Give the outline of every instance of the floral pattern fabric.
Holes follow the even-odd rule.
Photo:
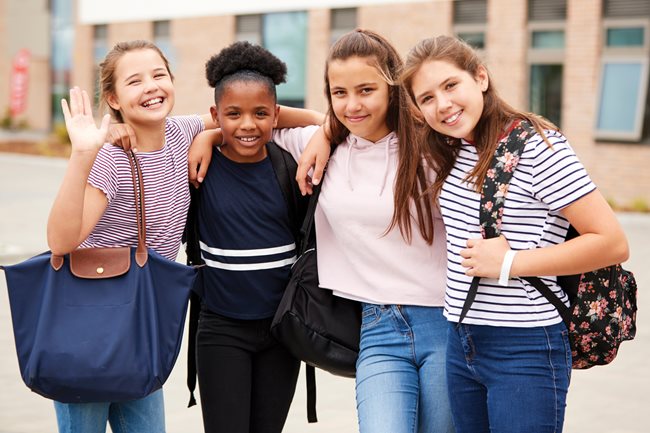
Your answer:
[[[637,288],[636,282],[632,273],[623,269],[620,265],[615,265],[582,274],[578,285],[576,298],[572,299],[570,308],[571,320],[568,326],[572,350],[573,368],[578,369],[585,369],[597,365],[604,365],[610,363],[616,357],[621,342],[633,339],[636,332],[636,320],[637,304],[636,300]]]

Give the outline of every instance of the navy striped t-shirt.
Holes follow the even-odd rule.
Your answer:
[[[594,190],[595,186],[564,136],[560,132],[546,131],[552,149],[537,133],[529,139],[512,178],[504,208],[501,230],[513,250],[540,248],[564,242],[569,222],[560,214],[560,210]],[[447,287],[445,301],[445,315],[451,322],[457,322],[472,279],[461,264],[460,250],[466,248],[467,239],[481,237],[479,214],[480,195],[464,179],[477,162],[478,158],[475,146],[463,141],[455,166],[446,180],[440,195],[440,206],[447,233],[448,265]],[[485,325],[517,327],[545,326],[561,322],[561,318],[555,308],[533,287],[517,278],[511,279],[508,287],[499,286],[496,279],[482,278],[476,298],[463,323]],[[556,282],[556,277],[543,277],[544,281],[567,303],[567,297]]]
[[[141,152],[136,154],[142,170],[145,195],[146,235],[147,246],[170,260],[175,260],[180,246],[182,233],[186,222],[190,199],[188,177],[188,150],[194,137],[205,128],[200,116],[178,116],[165,119],[165,142],[162,149],[150,152]],[[108,201],[108,207],[88,238],[82,242],[81,247],[137,246],[137,229],[132,174],[127,154],[121,148],[106,143],[99,151],[88,179],[88,183],[104,192]]]
[[[198,221],[201,255],[206,265],[201,270],[203,287],[199,287],[203,301],[211,311],[231,318],[247,320],[269,318],[275,313],[289,278],[291,266],[296,260],[296,246],[290,222],[287,206],[269,158],[255,163],[238,163],[227,158],[215,148],[209,170],[200,190]]]

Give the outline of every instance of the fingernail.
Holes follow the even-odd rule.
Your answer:
[[[314,185],[318,185],[320,183],[320,179],[316,178],[312,180],[312,184]]]
[[[197,179],[199,183],[202,183],[204,179],[203,177],[200,177]]]

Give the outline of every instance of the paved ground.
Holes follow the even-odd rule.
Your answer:
[[[569,396],[565,433],[640,433],[650,431],[650,371],[647,367],[650,354],[650,320],[645,312],[650,310],[650,298],[644,293],[650,285],[650,215],[622,214],[620,218],[628,235],[632,251],[632,257],[626,266],[635,272],[640,289],[640,315],[638,321],[639,328],[635,341],[626,343],[614,364],[585,371],[574,371]],[[46,249],[45,227],[48,210],[58,187],[66,162],[60,159],[0,154],[0,264],[9,264]],[[0,433],[36,433],[57,432],[51,402],[30,392],[21,381],[18,370],[4,278],[0,278],[0,397]],[[319,422],[309,426],[306,421],[304,378],[300,377],[298,388],[285,430],[288,433],[353,433],[357,431],[355,414],[353,381],[322,373],[317,377]],[[202,432],[199,407],[186,409],[187,395],[185,388],[185,359],[183,352],[165,388],[168,433]]]

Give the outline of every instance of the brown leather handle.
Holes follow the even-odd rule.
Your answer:
[[[133,151],[130,150],[127,152],[131,168],[131,172],[133,180],[134,194],[136,202],[136,217],[138,225],[138,244],[136,249],[135,258],[137,264],[141,267],[145,265],[148,258],[148,254],[146,244],[146,222],[145,205],[144,192],[143,177],[140,165]]]
[[[134,196],[136,204],[136,215],[138,235],[138,243],[136,249],[135,260],[139,267],[143,267],[146,263],[148,259],[148,253],[146,245],[146,223],[144,197],[144,189],[142,172],[138,160],[133,152],[130,149],[127,153],[130,165],[133,182]],[[56,255],[52,254],[50,258],[50,262],[53,269],[57,271],[61,268],[64,262],[63,256]]]

